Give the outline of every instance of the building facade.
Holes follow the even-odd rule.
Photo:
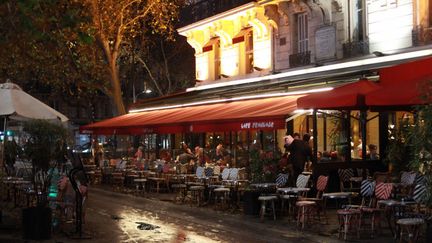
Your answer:
[[[184,11],[189,14],[188,24],[178,30],[180,34],[186,36],[188,43],[195,49],[197,85],[204,85],[214,82],[234,80],[283,72],[293,69],[300,69],[367,56],[374,53],[377,55],[402,51],[408,48],[420,47],[431,43],[432,11],[432,1],[424,0],[363,0],[347,1],[337,0],[319,1],[299,0],[225,1],[210,0],[197,2]]]

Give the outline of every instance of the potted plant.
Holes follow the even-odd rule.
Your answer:
[[[426,101],[426,105],[420,105],[416,107],[416,118],[413,125],[409,127],[408,137],[409,139],[407,143],[410,144],[410,162],[409,166],[423,175],[425,179],[426,194],[424,199],[424,203],[426,207],[426,220],[427,226],[426,231],[426,242],[432,242],[432,89],[431,91],[432,80],[424,84],[427,84],[423,88],[424,95],[423,99]]]
[[[409,168],[406,162],[410,160],[410,153],[411,155],[410,148],[411,144],[407,142],[409,138],[409,133],[410,125],[408,119],[400,119],[399,124],[395,129],[389,130],[389,141],[387,149],[384,156],[383,162],[388,165],[388,170],[393,173],[396,174]]]
[[[276,178],[278,166],[281,156],[277,153],[272,152],[274,151],[266,152],[256,148],[252,148],[250,152],[250,178],[252,183],[266,183],[264,182],[274,183]],[[251,215],[259,215],[260,206],[258,198],[263,191],[255,190],[251,188],[247,188],[243,195],[243,206],[244,204],[243,213]]]
[[[52,215],[51,208],[48,207],[48,189],[51,182],[51,176],[48,172],[50,168],[55,166],[54,161],[62,156],[61,154],[65,152],[63,148],[67,138],[67,130],[62,125],[52,122],[44,120],[31,120],[23,123],[23,130],[27,137],[24,147],[24,154],[32,162],[32,174],[31,178],[37,202],[37,206],[23,209],[23,228],[24,238],[38,240],[51,238],[51,219]]]

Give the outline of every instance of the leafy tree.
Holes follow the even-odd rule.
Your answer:
[[[111,96],[116,106],[118,113],[123,114],[126,112],[122,97],[121,82],[119,72],[119,58],[121,57],[122,45],[132,42],[138,36],[144,37],[143,33],[165,33],[170,34],[174,32],[173,25],[175,23],[180,1],[166,0],[82,0],[84,6],[88,12],[91,19],[91,22],[87,29],[89,31],[85,34],[93,35],[103,51],[106,61],[106,65],[110,78]],[[140,40],[145,41],[145,39]]]
[[[170,58],[174,61],[178,54],[167,54],[167,41],[173,39],[174,25],[177,20],[177,13],[182,0],[57,0],[0,0],[0,31],[5,34],[0,37],[0,78],[12,80],[21,84],[36,81],[53,86],[58,93],[80,98],[86,97],[90,99],[100,92],[104,93],[112,99],[116,109],[119,114],[125,113],[125,106],[123,101],[124,91],[128,86],[128,77],[131,70],[138,69],[137,64],[144,68],[143,62],[150,68],[144,72],[134,72],[149,76],[160,95],[174,90],[171,80],[173,74],[169,72]],[[163,58],[156,58],[152,53],[156,46],[160,48]],[[164,65],[152,65],[156,59]],[[128,58],[132,56],[140,57],[131,62]],[[161,80],[168,80],[168,85],[161,85]],[[152,42],[156,38],[157,46]],[[193,75],[186,75],[185,80]]]

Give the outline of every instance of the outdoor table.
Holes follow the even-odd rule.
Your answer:
[[[137,178],[133,180],[136,185],[136,191],[138,194],[139,188],[142,188],[142,192],[146,193],[145,192],[145,183],[147,180],[148,179],[141,178]]]
[[[12,186],[12,188],[9,187],[8,194],[8,199],[10,199],[10,190],[13,192],[14,206],[15,207],[17,207],[17,185],[20,185],[31,184],[31,181],[23,180],[23,178],[7,178],[3,180],[4,185],[5,184],[7,184]]]
[[[156,184],[156,193],[159,193],[160,185],[161,182],[165,182],[166,181],[165,178],[151,177],[148,178],[148,179],[155,182]]]
[[[397,239],[398,235],[399,235],[400,229],[397,223],[396,223],[399,219],[404,218],[405,218],[405,215],[407,207],[417,204],[416,203],[415,201],[402,201],[390,199],[391,200],[380,200],[377,202],[379,206],[384,206],[385,208],[384,212],[389,226],[390,230],[394,237],[394,239]],[[394,229],[392,223],[392,221],[394,225]],[[393,216],[393,221],[392,219]]]
[[[296,198],[298,197],[298,194],[307,192],[311,189],[309,188],[291,187],[288,187],[284,188],[279,188],[278,187],[277,192],[281,194],[284,194],[280,196],[282,205],[281,206],[283,211],[284,209],[284,205],[285,199],[288,203],[288,214],[289,216],[292,210],[294,204],[295,205]]]
[[[249,186],[254,187],[258,189],[269,188],[276,188],[277,184],[275,183],[254,183]]]
[[[326,203],[327,199],[336,199],[336,201],[340,199],[346,199],[350,202],[348,203],[351,204],[351,198],[359,196],[358,195],[358,193],[354,192],[334,192],[332,193],[323,193],[322,198],[323,196],[324,202],[324,206],[326,209]],[[337,206],[336,204],[337,208],[338,208],[338,203]]]
[[[309,188],[305,188],[291,187],[287,187],[285,188],[278,188],[277,191],[285,194],[291,194],[289,193],[297,194],[301,192],[307,192],[311,189]]]

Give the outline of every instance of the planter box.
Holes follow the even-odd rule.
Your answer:
[[[249,215],[259,215],[260,208],[260,204],[258,200],[259,195],[260,197],[261,192],[259,191],[245,191],[243,195],[243,210],[244,214]]]
[[[23,235],[23,239],[40,240],[45,240],[51,238],[52,212],[51,208],[47,207],[33,207],[31,208],[26,208],[22,210]]]

